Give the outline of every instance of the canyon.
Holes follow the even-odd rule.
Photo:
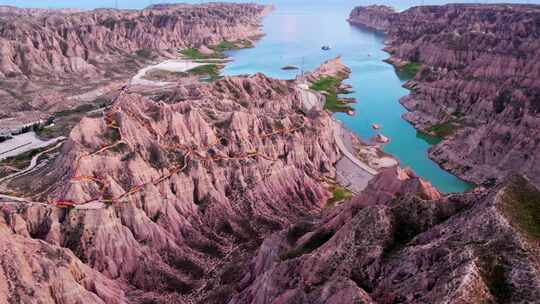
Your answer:
[[[179,56],[176,48],[198,50],[203,53],[225,41],[242,41],[260,35],[260,19],[270,8],[251,4],[157,5],[138,11],[100,10],[85,12],[0,8],[0,19],[25,16],[17,22],[46,22],[32,33],[50,27],[71,28],[76,20],[115,20],[111,30],[90,24],[86,30],[99,34],[73,44],[58,63],[64,80],[49,78],[59,74],[45,61],[2,61],[5,72],[17,69],[29,83],[56,83],[78,95],[93,91],[79,90],[84,81],[70,63],[83,44],[99,63],[87,62],[95,68],[100,90],[109,92],[107,107],[83,113],[70,129],[66,140],[44,165],[0,184],[0,303],[111,303],[156,304],[175,303],[282,304],[305,303],[536,303],[540,297],[540,194],[533,168],[517,170],[524,174],[500,173],[492,185],[480,186],[462,193],[444,194],[409,168],[400,168],[398,160],[383,152],[381,146],[364,142],[342,126],[324,104],[333,96],[315,86],[330,79],[338,96],[351,72],[339,56],[292,80],[275,79],[260,73],[204,79],[183,75],[167,80],[167,86],[147,85],[131,81],[144,66],[156,67]],[[399,14],[386,7],[357,8],[350,19],[386,32]],[[440,71],[425,65],[407,85],[413,93],[402,101],[406,106],[420,91],[427,99],[424,71]],[[146,49],[157,57],[115,71],[137,49]],[[428,122],[418,109],[405,117],[426,132],[439,116]],[[38,41],[54,41],[62,31],[52,30],[30,35]],[[461,124],[462,129],[435,148],[453,144],[470,125]],[[390,61],[403,67],[413,60],[394,55]],[[54,107],[65,107],[64,99],[56,99]],[[472,119],[473,108],[462,119]],[[355,180],[347,180],[344,169],[353,176]],[[523,111],[530,111],[526,100]],[[416,27],[402,25],[414,32]]]
[[[261,35],[260,19],[272,8],[253,4],[214,4],[200,5],[155,5],[142,10],[128,10],[98,9],[90,11],[31,9],[21,9],[13,7],[1,7],[0,12],[0,96],[4,106],[0,113],[1,118],[21,119],[30,115],[48,117],[62,111],[75,110],[85,104],[95,104],[108,98],[107,93],[115,93],[141,68],[149,64],[177,57],[179,49],[194,48],[216,45],[223,41],[252,40]]]
[[[493,5],[451,4],[439,6],[421,6],[398,12],[384,6],[358,7],[351,12],[348,22],[384,32],[386,36],[386,50],[392,56],[387,60],[401,70],[418,70],[414,77],[404,85],[412,91],[400,101],[410,112],[403,116],[418,129],[424,132],[443,136],[444,140],[430,150],[430,157],[447,170],[466,180],[487,186],[493,186],[511,174],[517,172],[527,175],[536,185],[540,184],[539,148],[540,138],[540,84],[539,80],[540,36],[540,5]]]
[[[182,303],[192,301],[203,303],[220,303],[234,292],[234,287],[264,236],[289,225],[301,218],[319,213],[330,196],[330,189],[336,174],[334,166],[341,156],[335,140],[331,114],[323,110],[324,95],[305,89],[296,82],[272,79],[260,74],[250,76],[226,77],[211,83],[189,82],[150,97],[122,90],[109,109],[101,114],[85,116],[72,131],[55,162],[10,182],[11,189],[24,194],[22,202],[2,203],[3,227],[6,237],[2,242],[4,263],[26,247],[36,248],[26,252],[14,266],[3,268],[5,299],[27,301],[39,297],[45,302],[75,303],[82,301],[101,303]],[[347,77],[350,71],[337,59],[328,62],[310,74],[309,79],[331,76],[340,78]],[[62,265],[52,274],[48,265]]]

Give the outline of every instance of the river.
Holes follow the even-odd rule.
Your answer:
[[[383,149],[399,159],[402,166],[409,166],[419,175],[429,181],[443,192],[463,192],[472,186],[440,168],[437,164],[428,158],[427,151],[435,139],[422,136],[400,116],[407,111],[398,103],[399,98],[409,93],[402,86],[404,80],[399,78],[393,67],[382,61],[389,55],[382,51],[384,38],[381,34],[350,25],[345,21],[351,8],[346,6],[331,7],[311,5],[307,10],[305,6],[283,5],[264,19],[264,31],[267,35],[257,43],[255,48],[232,51],[227,54],[236,59],[224,69],[223,75],[251,74],[261,72],[273,77],[288,79],[293,79],[298,71],[285,71],[280,68],[291,63],[310,71],[326,60],[341,55],[344,63],[352,69],[352,76],[346,81],[354,87],[355,93],[351,95],[359,101],[353,105],[357,115],[336,114],[337,118],[363,139],[368,139],[376,133],[370,126],[375,123],[382,125],[381,132],[392,140]],[[325,43],[333,46],[330,51],[320,50]]]

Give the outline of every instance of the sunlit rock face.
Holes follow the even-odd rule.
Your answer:
[[[523,172],[536,184],[540,184],[540,168],[537,164],[540,159],[540,59],[540,7],[536,5],[478,5],[456,4],[452,5],[415,7],[400,13],[394,12],[389,7],[357,7],[350,15],[350,22],[384,31],[387,35],[387,49],[391,56],[389,61],[402,67],[409,62],[421,63],[424,67],[405,85],[413,91],[400,101],[410,111],[404,117],[420,129],[426,131],[445,130],[448,138],[430,151],[430,156],[445,168],[470,181],[492,185],[512,172]]]

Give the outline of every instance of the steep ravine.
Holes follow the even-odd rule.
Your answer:
[[[39,289],[44,303],[75,303],[80,299],[92,298],[91,303],[185,303],[189,300],[204,303],[221,303],[233,294],[239,276],[243,274],[253,253],[267,234],[286,227],[299,219],[320,212],[330,195],[327,181],[335,178],[335,164],[341,156],[335,143],[330,114],[322,110],[323,95],[300,88],[296,82],[272,79],[260,74],[251,76],[227,77],[213,83],[200,82],[182,85],[153,99],[132,93],[122,93],[111,108],[102,115],[85,117],[72,132],[55,163],[26,177],[27,193],[39,193],[33,200],[59,205],[76,204],[77,208],[60,209],[52,204],[1,204],[3,227],[8,236],[0,242],[7,250],[11,242],[22,247],[25,242],[45,249],[27,254],[40,263],[26,266],[27,260],[22,258],[18,267],[3,270],[10,278],[4,297],[8,301],[32,297],[26,291]],[[330,62],[314,73],[317,77],[347,75],[350,71],[338,61]],[[55,294],[41,294],[41,286],[53,286],[58,279],[66,282]],[[40,270],[40,264],[61,263],[59,272]],[[64,277],[63,269],[78,273],[74,278]],[[5,261],[14,253],[10,250],[1,253]],[[72,285],[83,284],[84,288],[68,291]],[[48,279],[33,273],[48,272]],[[73,292],[71,299],[61,296],[67,292]],[[51,256],[48,251],[59,252]]]
[[[389,60],[400,69],[409,70],[421,67],[415,77],[405,84],[411,91],[410,95],[402,99],[401,103],[411,112],[403,116],[420,130],[445,136],[445,140],[430,150],[430,156],[444,168],[464,179],[479,184],[492,186],[513,172],[525,173],[536,185],[540,185],[540,132],[540,60],[540,5],[477,5],[458,4],[454,5],[415,7],[400,13],[383,6],[359,7],[353,10],[349,22],[385,32],[387,36],[387,50],[391,55]]]

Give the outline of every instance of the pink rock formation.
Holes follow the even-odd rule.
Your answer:
[[[37,301],[41,303],[89,303],[116,304],[127,303],[127,299],[124,294],[124,285],[112,280],[81,262],[69,249],[39,239],[44,227],[36,227],[30,222],[25,221],[23,217],[31,217],[34,221],[52,214],[58,214],[58,210],[49,209],[9,207],[3,204],[1,208],[0,225],[0,285],[0,303],[33,303]]]
[[[28,175],[39,201],[72,201],[79,207],[47,213],[40,204],[35,207],[39,212],[30,213],[27,206],[19,211],[23,227],[38,238],[55,245],[70,249],[80,260],[109,279],[128,284],[128,298],[159,303],[183,303],[188,300],[204,303],[221,302],[232,294],[231,289],[264,235],[289,225],[299,218],[318,212],[330,196],[322,179],[335,176],[334,165],[340,157],[333,135],[330,114],[321,110],[306,110],[303,98],[306,93],[294,82],[271,79],[261,74],[244,77],[227,77],[213,83],[199,83],[180,85],[171,92],[161,95],[158,102],[136,94],[123,94],[103,117],[85,117],[72,132],[60,156],[50,168],[36,173],[39,179]],[[347,70],[339,61],[333,61],[333,72],[342,73]]]
[[[443,122],[453,126],[453,134],[430,151],[430,156],[446,169],[467,180],[480,184],[493,185],[512,172],[522,172],[540,186],[540,139],[540,57],[538,41],[540,30],[540,6],[509,4],[493,5],[454,4],[441,6],[419,6],[397,13],[386,7],[359,7],[352,11],[349,21],[383,31],[387,34],[387,50],[392,56],[389,61],[401,66],[409,62],[419,62],[424,66],[416,76],[405,85],[412,90],[410,95],[400,101],[410,112],[403,116],[421,130],[427,131]]]
[[[537,236],[528,224],[529,214],[514,211],[530,208],[530,202],[540,201],[540,192],[525,179],[517,177],[488,194],[484,191],[444,196],[408,169],[392,168],[385,170],[372,179],[365,191],[334,208],[322,209],[330,195],[323,181],[336,176],[334,165],[340,157],[331,128],[330,114],[317,107],[306,108],[304,91],[296,81],[277,80],[258,74],[253,76],[227,77],[213,83],[188,83],[152,98],[124,92],[104,115],[85,117],[72,132],[59,157],[48,167],[22,178],[36,201],[73,201],[77,207],[64,209],[48,204],[1,204],[0,231],[0,279],[0,302],[23,302],[35,295],[44,303],[276,303],[419,303],[509,301],[534,302],[540,295]],[[325,68],[334,77],[347,74],[347,69],[336,60],[328,62]]]
[[[322,214],[299,222],[284,231],[276,233],[265,239],[242,282],[242,289],[229,303],[237,304],[258,303],[440,303],[465,303],[529,301],[535,302],[540,294],[540,276],[538,272],[538,251],[533,236],[519,229],[519,220],[508,214],[504,206],[515,204],[512,208],[519,208],[523,201],[513,199],[520,187],[530,190],[532,195],[540,199],[540,192],[525,179],[518,177],[489,195],[468,193],[435,199],[422,200],[408,192],[398,193],[392,198],[373,204],[373,197],[368,193],[378,193],[382,180],[374,180],[364,195]],[[394,179],[395,184],[403,183],[398,179]]]
[[[178,5],[156,6],[141,10],[123,10],[103,9],[81,12],[49,11],[6,8],[0,10],[0,21],[2,28],[0,35],[0,96],[5,106],[0,114],[14,116],[14,112],[34,110],[41,111],[56,111],[55,105],[66,103],[67,97],[81,94],[106,85],[112,80],[122,79],[124,82],[140,68],[152,61],[176,56],[178,48],[209,46],[217,44],[224,40],[233,41],[241,39],[251,39],[261,34],[259,27],[261,17],[268,11],[264,6],[252,4],[221,4],[215,3],[200,5]],[[43,104],[35,102],[36,97],[46,89],[49,94],[61,94],[61,98],[56,98],[50,103]]]
[[[374,136],[373,140],[376,142],[385,144],[386,143],[390,142],[390,139],[387,137],[381,134],[376,134],[378,135]]]

